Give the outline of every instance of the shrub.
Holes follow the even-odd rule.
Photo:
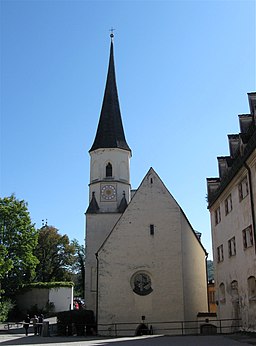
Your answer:
[[[11,301],[10,299],[8,299],[0,301],[0,322],[3,322],[7,320],[9,312],[13,309],[14,305]]]
[[[38,305],[36,304],[32,306],[31,306],[27,309],[27,313],[31,316],[43,314],[46,317],[50,317],[55,315],[54,310],[55,312],[55,306],[53,302],[49,302],[49,300],[43,308],[38,308]]]
[[[91,329],[95,327],[95,323],[94,318],[93,311],[87,310],[69,310],[71,311],[66,311],[57,313],[57,326],[58,334],[61,335],[71,335],[75,333],[79,336],[81,336],[85,334],[85,326],[86,328],[86,335],[90,334]]]

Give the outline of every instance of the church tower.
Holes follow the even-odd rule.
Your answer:
[[[126,141],[122,121],[119,103],[115,74],[113,43],[114,34],[111,34],[110,54],[107,78],[106,83],[102,107],[96,135],[92,146],[89,152],[90,158],[89,206],[86,212],[86,261],[85,294],[86,304],[87,308],[96,311],[96,285],[97,281],[96,274],[97,264],[95,254],[110,232],[120,216],[126,208],[131,198],[130,173],[130,165],[131,151]]]

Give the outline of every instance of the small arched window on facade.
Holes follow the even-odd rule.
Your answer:
[[[226,303],[225,292],[225,287],[224,283],[221,283],[219,286],[219,299],[220,303],[224,304]]]
[[[106,165],[106,177],[112,177],[112,166],[110,162]]]
[[[256,280],[254,276],[250,276],[247,281],[248,281],[248,295],[249,301],[256,301]]]
[[[238,286],[238,282],[235,280],[231,282],[231,294],[232,302],[234,303],[239,301]]]

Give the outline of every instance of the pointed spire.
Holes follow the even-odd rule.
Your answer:
[[[125,194],[125,192],[124,190],[122,199],[118,207],[118,212],[123,213],[127,207],[128,205]]]
[[[95,196],[95,192],[92,192],[92,198],[86,212],[87,215],[87,213],[89,214],[93,214],[98,213],[99,209],[99,207]]]
[[[118,148],[126,150],[131,151],[126,141],[123,127],[122,122],[120,109],[119,104],[117,88],[116,83],[114,62],[113,43],[113,36],[114,38],[113,31],[110,36],[111,37],[110,54],[108,71],[106,84],[102,107],[97,131],[95,139],[93,144],[89,152],[101,148]]]

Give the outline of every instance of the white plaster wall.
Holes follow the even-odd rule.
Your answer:
[[[48,289],[38,288],[34,288],[16,297],[17,301],[17,306],[18,304],[19,309],[25,312],[33,306],[38,305],[36,306],[40,309],[46,308],[45,307],[49,299],[49,291]]]
[[[91,158],[90,163],[91,167],[90,170],[89,203],[92,197],[92,193],[94,192],[97,202],[100,208],[100,212],[116,212],[117,208],[119,205],[123,197],[123,192],[125,192],[126,199],[129,204],[131,198],[130,175],[130,152],[128,151],[116,148],[108,148],[104,149],[99,149],[94,151],[90,153]],[[111,201],[107,201],[101,198],[101,188],[102,184],[111,184],[115,186],[116,190],[116,198]],[[112,177],[106,177],[106,165],[110,162],[112,166]]]
[[[215,271],[216,295],[216,299],[219,300],[218,311],[218,318],[234,318],[234,311],[231,293],[231,283],[234,279],[238,282],[239,302],[239,312],[242,322],[244,328],[253,327],[256,331],[256,324],[254,316],[256,306],[248,301],[248,287],[247,280],[249,276],[256,276],[256,258],[254,246],[244,250],[243,243],[242,230],[252,224],[252,219],[250,199],[250,195],[246,196],[240,203],[239,199],[238,184],[244,178],[248,171],[243,167],[219,198],[210,209],[211,217],[212,239]],[[256,170],[255,166],[256,154],[256,150],[247,164],[251,167],[252,177],[252,181],[254,204],[254,210],[256,206],[255,202],[256,194]],[[236,238],[236,256],[229,257],[228,252],[228,242],[234,235]],[[225,216],[225,207],[224,203],[225,199],[231,192],[232,198],[233,209],[229,214]],[[217,247],[222,244],[224,247],[224,261],[217,263]],[[226,298],[226,302],[221,302],[218,287],[223,282],[225,286]],[[221,222],[215,226],[215,217],[214,213],[220,204],[221,210]]]
[[[49,291],[49,302],[53,302],[55,307],[55,312],[66,311],[73,309],[73,287],[61,287],[57,288],[51,288]]]
[[[129,204],[130,198],[130,160],[131,154],[129,151],[116,148],[107,148],[105,149],[98,149],[90,153],[91,158],[90,163],[91,167],[90,172],[89,199],[91,200],[93,191],[100,209],[98,214],[86,214],[86,247],[87,251],[86,262],[85,298],[87,308],[95,311],[96,300],[96,261],[95,254],[98,250],[120,216],[121,214],[117,213],[117,209],[123,197],[123,192],[125,192],[126,199]],[[115,186],[116,190],[116,198],[112,201],[107,201],[101,198],[101,190],[102,184],[111,184]],[[106,165],[110,162],[112,166],[112,177],[106,177]]]
[[[98,214],[86,214],[86,234],[85,238],[86,246],[86,262],[85,269],[86,267],[85,278],[85,302],[87,309],[95,311],[96,301],[96,259],[95,254],[103,243],[109,233],[120,216],[120,214],[114,213],[102,213]]]
[[[123,197],[123,193],[125,192],[125,196],[128,204],[130,197],[130,185],[124,183],[119,181],[110,180],[106,180],[103,182],[97,182],[90,185],[90,200],[92,197],[92,193],[94,192],[95,197],[99,207],[101,213],[107,213],[116,212],[119,205]],[[107,201],[102,198],[101,195],[101,187],[106,184],[110,184],[114,186],[116,191],[116,198],[111,201]]]
[[[91,166],[90,171],[90,183],[99,180],[104,180],[105,176],[105,168],[108,162],[112,163],[113,173],[113,179],[123,179],[126,183],[130,183],[130,159],[131,155],[129,151],[116,148],[106,148],[104,149],[98,149],[90,153],[91,158],[90,163]]]
[[[154,171],[150,170],[149,174],[145,178],[122,217],[117,224],[99,253],[99,323],[124,322],[133,322],[141,319],[142,314],[146,316],[147,321],[160,321],[181,320],[185,319],[184,310],[184,301],[182,263],[182,250],[181,239],[182,233],[180,208]],[[131,285],[131,277],[138,271],[143,271],[151,275],[153,292],[146,296],[140,296],[133,292]],[[150,235],[149,224],[155,224],[155,235]],[[192,244],[194,250],[196,254],[196,245]],[[201,256],[201,247],[198,252]]]
[[[21,310],[26,311],[32,307],[32,306],[37,305],[38,309],[45,309],[48,302],[54,303],[55,308],[55,312],[65,311],[70,309],[70,305],[73,310],[73,287],[61,287],[57,288],[53,288],[49,289],[43,288],[34,288],[27,292],[17,297],[17,305]]]
[[[185,216],[181,213],[182,244],[182,254],[184,295],[184,310],[185,320],[190,321],[196,320],[198,312],[208,312],[207,288],[206,265],[206,255],[204,250],[193,231]]]

